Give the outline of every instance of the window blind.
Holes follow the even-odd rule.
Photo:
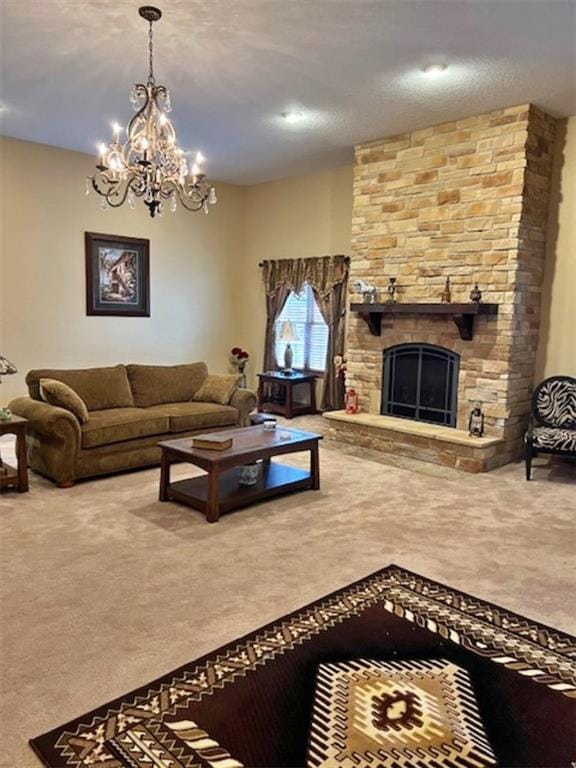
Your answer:
[[[299,340],[292,343],[294,361],[293,368],[301,370],[325,371],[328,336],[328,328],[320,312],[311,287],[307,283],[300,296],[291,292],[279,317],[276,324],[276,358],[278,366],[282,368],[284,364],[284,354],[286,343],[278,340],[281,324],[285,321],[290,321],[295,329]]]

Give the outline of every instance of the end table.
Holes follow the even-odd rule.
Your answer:
[[[258,374],[259,381],[258,392],[258,412],[264,412],[282,415],[291,420],[295,415],[314,414],[318,412],[316,406],[316,375],[295,372],[289,375],[279,372],[272,371]],[[308,388],[308,398],[307,402],[296,400],[295,387]]]
[[[0,491],[3,491],[6,487],[11,487],[21,493],[29,491],[28,478],[27,451],[26,440],[26,428],[29,420],[18,416],[13,415],[9,421],[0,421],[0,437],[7,434],[12,434],[16,435],[16,445],[17,467],[15,468],[3,462],[0,456]]]

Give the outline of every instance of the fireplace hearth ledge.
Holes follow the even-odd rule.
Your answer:
[[[413,435],[426,437],[451,443],[470,446],[476,448],[493,446],[505,442],[502,438],[488,436],[480,437],[470,436],[467,432],[449,427],[383,415],[377,415],[365,413],[349,414],[344,411],[332,411],[323,413],[324,418],[394,431]]]
[[[349,414],[344,411],[332,411],[322,414],[330,423],[327,438],[381,451],[385,453],[393,453],[470,472],[484,472],[506,463],[503,451],[504,439],[495,436],[475,437],[471,436],[465,431],[444,426],[367,413]]]

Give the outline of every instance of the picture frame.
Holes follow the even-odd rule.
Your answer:
[[[86,302],[86,312],[87,316],[150,317],[150,292],[149,239],[89,232],[85,232]]]

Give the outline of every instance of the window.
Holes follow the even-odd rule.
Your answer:
[[[280,329],[282,322],[288,321],[292,323],[298,337],[298,341],[292,343],[293,355],[294,360],[293,367],[300,370],[325,371],[328,337],[328,327],[320,312],[310,285],[306,284],[300,296],[291,292],[276,323],[276,360],[279,367],[284,368],[284,353],[287,343],[279,340]]]

